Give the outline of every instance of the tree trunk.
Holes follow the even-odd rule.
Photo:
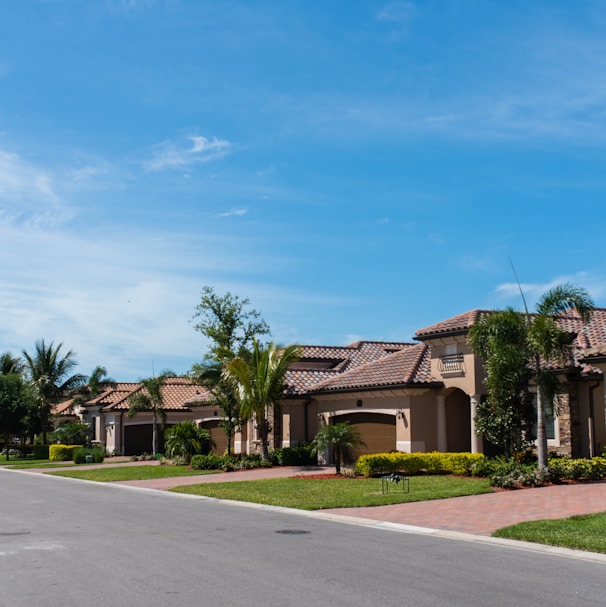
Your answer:
[[[341,449],[337,447],[335,447],[333,451],[333,455],[335,462],[336,473],[339,474],[341,473]]]
[[[535,359],[537,391],[536,393],[537,397],[537,446],[538,468],[541,469],[547,467],[547,444],[546,421],[545,410],[544,395],[540,380],[540,361],[538,357]]]
[[[152,436],[152,453],[155,458],[157,451],[157,418],[155,413],[155,411],[153,415]]]
[[[6,457],[6,461],[9,461],[10,441],[10,433],[7,431],[5,434],[5,439]]]

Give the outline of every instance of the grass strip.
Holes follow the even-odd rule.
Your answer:
[[[443,476],[419,476],[410,478],[410,493],[405,493],[394,486],[390,486],[388,495],[382,493],[381,479],[324,479],[285,478],[251,481],[200,484],[178,487],[171,491],[211,497],[308,510],[375,506],[447,498],[492,492],[487,479],[481,479]]]
[[[563,519],[531,521],[521,523],[500,529],[493,533],[494,537],[506,538],[594,552],[606,553],[606,512],[597,514],[577,515]]]
[[[192,470],[186,466],[160,466],[143,465],[139,466],[127,466],[92,469],[71,470],[50,472],[48,474],[59,476],[103,482],[110,482],[132,480],[141,480],[200,475],[217,472],[215,471],[202,471]]]

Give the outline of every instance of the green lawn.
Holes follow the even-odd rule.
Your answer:
[[[374,506],[446,498],[491,492],[488,481],[483,479],[442,476],[418,476],[410,478],[410,493],[404,493],[391,486],[389,494],[382,494],[381,479],[352,479],[318,480],[294,478],[203,484],[178,487],[172,491],[211,497],[309,510],[332,508]]]
[[[127,480],[141,480],[162,478],[184,476],[192,476],[206,474],[216,472],[214,471],[202,471],[192,470],[185,466],[169,466],[142,465],[138,466],[121,466],[93,469],[86,469],[76,470],[72,469],[64,471],[49,472],[48,474],[73,478],[103,482],[109,482]]]
[[[595,552],[606,553],[606,513],[579,515],[564,519],[532,521],[522,523],[497,530],[492,536],[496,537],[507,538],[550,545]]]
[[[4,467],[8,466],[13,467],[41,467],[49,464],[49,459],[36,460],[29,458],[10,458],[7,462],[5,457],[0,457],[0,467]]]

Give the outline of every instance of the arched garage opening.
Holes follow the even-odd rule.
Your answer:
[[[227,450],[227,437],[223,429],[220,424],[220,420],[216,419],[213,419],[200,422],[200,427],[210,431],[214,444],[213,451],[221,455]]]
[[[352,455],[353,460],[363,454],[390,452],[396,449],[396,416],[379,413],[366,412],[362,413],[355,412],[336,416],[333,418],[335,423],[347,421],[359,432],[365,444],[356,448]]]

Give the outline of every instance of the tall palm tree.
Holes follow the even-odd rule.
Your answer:
[[[573,336],[558,324],[558,318],[574,310],[584,322],[588,322],[594,309],[594,302],[586,290],[567,283],[553,288],[543,295],[537,305],[537,314],[530,315],[526,308],[526,315],[528,326],[528,340],[534,363],[534,369],[537,385],[537,444],[538,468],[547,467],[546,405],[553,401],[555,395],[554,376],[545,369],[545,363],[564,363],[570,358],[570,347]]]
[[[314,454],[327,449],[332,450],[337,475],[341,473],[341,467],[346,450],[358,446],[366,444],[362,441],[361,434],[347,421],[334,424],[329,424],[321,427],[312,441],[313,449]]]
[[[66,393],[83,385],[86,380],[84,375],[70,373],[77,365],[74,352],[70,350],[63,356],[61,351],[63,344],[59,343],[56,347],[53,342],[47,345],[43,339],[35,343],[35,352],[31,355],[23,351],[25,362],[25,372],[35,391],[38,418],[45,444],[49,425],[52,405],[60,400]]]
[[[233,382],[240,402],[240,414],[243,419],[254,418],[261,443],[263,460],[268,460],[268,440],[272,427],[268,416],[273,409],[278,406],[284,392],[286,372],[290,364],[300,357],[300,349],[294,345],[282,347],[273,342],[263,346],[253,339],[253,349],[249,359],[242,356],[237,357],[225,363],[224,376],[227,381]]]
[[[152,412],[152,452],[155,457],[158,452],[158,424],[164,424],[166,420],[166,414],[164,408],[164,398],[162,389],[167,379],[167,378],[176,376],[172,371],[166,370],[157,376],[140,380],[142,387],[129,397],[129,409],[127,414],[129,418],[133,418],[137,413],[144,412]]]

